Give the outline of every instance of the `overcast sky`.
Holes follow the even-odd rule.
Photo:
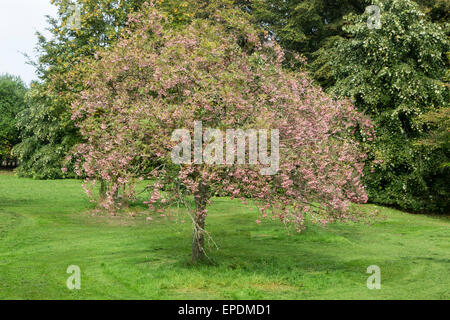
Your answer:
[[[48,15],[55,17],[57,11],[55,6],[51,5],[50,0],[0,0],[0,74],[7,73],[20,76],[28,85],[31,80],[37,79],[32,66],[26,64],[26,60],[22,53],[26,53],[31,56],[35,56],[34,48],[37,42],[36,31],[44,31],[47,26],[45,16]]]

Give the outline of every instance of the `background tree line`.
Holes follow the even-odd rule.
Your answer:
[[[423,0],[382,0],[378,1],[356,0],[237,0],[205,1],[157,0],[155,5],[170,17],[174,28],[181,28],[197,17],[208,18],[211,7],[220,8],[226,3],[240,8],[255,25],[267,30],[283,47],[288,61],[298,53],[307,58],[307,68],[312,78],[330,94],[351,98],[359,109],[371,117],[376,125],[378,139],[373,143],[366,142],[371,150],[367,162],[365,183],[368,188],[370,200],[382,204],[396,206],[406,210],[448,212],[449,206],[449,145],[448,87],[449,67],[448,16],[450,5],[446,0],[427,1]],[[70,106],[83,87],[84,71],[79,66],[87,58],[93,56],[98,49],[108,47],[116,42],[121,31],[127,24],[129,14],[140,10],[144,0],[121,1],[115,0],[87,0],[79,3],[81,14],[81,27],[76,29],[69,25],[71,0],[52,0],[59,9],[58,17],[48,19],[52,37],[48,39],[38,33],[39,59],[34,62],[40,80],[32,84],[26,95],[23,110],[18,107],[15,127],[15,139],[7,150],[14,146],[13,153],[21,162],[16,172],[22,176],[42,179],[72,177],[70,169],[67,174],[61,171],[66,155],[82,139],[71,118]],[[380,6],[382,13],[380,30],[367,29],[365,7],[371,4]],[[287,68],[305,68],[296,64],[286,63]]]

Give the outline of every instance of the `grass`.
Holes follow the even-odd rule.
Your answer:
[[[221,249],[209,252],[215,264],[192,265],[190,261],[191,239],[190,226],[174,223],[162,217],[156,217],[150,223],[143,218],[122,218],[92,216],[88,212],[93,208],[81,189],[81,182],[72,180],[40,181],[18,178],[9,173],[0,173],[0,299],[450,299],[450,220],[446,217],[413,215],[386,208],[378,208],[387,218],[372,225],[358,224],[349,225],[337,224],[324,228],[312,225],[303,233],[290,236],[279,224],[270,221],[255,225],[255,212],[247,209],[239,202],[223,198],[215,199],[207,221],[209,229]],[[68,276],[66,270],[69,265],[78,265],[81,269],[81,290],[67,290],[66,283]],[[371,265],[378,265],[381,269],[381,290],[368,290],[366,268]]]

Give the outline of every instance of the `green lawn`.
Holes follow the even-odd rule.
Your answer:
[[[392,209],[380,208],[387,219],[381,220],[370,226],[362,224],[345,225],[338,224],[327,227],[311,226],[303,233],[290,236],[277,222],[264,222],[260,225],[255,224],[255,212],[247,209],[238,201],[215,199],[207,221],[209,229],[220,248],[209,253],[215,264],[194,266],[190,264],[191,234],[190,226],[177,224],[159,216],[149,223],[142,217],[133,219],[93,216],[88,213],[93,208],[85,196],[78,180],[38,181],[18,178],[9,173],[0,173],[0,299],[450,299],[450,218],[407,214]],[[68,290],[66,285],[68,265],[78,265],[81,269],[81,290]],[[366,268],[371,265],[378,265],[381,269],[381,290],[368,290]]]

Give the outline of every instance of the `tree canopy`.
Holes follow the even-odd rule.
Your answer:
[[[0,166],[3,161],[10,161],[14,159],[11,153],[12,148],[18,143],[20,142],[20,133],[16,125],[17,124],[16,117],[19,113],[27,107],[25,100],[27,89],[21,78],[5,74],[7,75],[0,75],[0,153]]]
[[[301,231],[304,227],[305,215],[311,215],[313,222],[325,224],[331,221],[354,219],[357,214],[349,209],[350,202],[365,202],[367,198],[361,180],[365,155],[353,136],[356,130],[366,139],[372,139],[370,121],[357,113],[349,101],[335,101],[312,83],[307,74],[288,71],[282,67],[284,57],[283,50],[273,41],[261,41],[259,32],[252,27],[241,13],[231,8],[214,12],[215,19],[196,19],[187,27],[180,29],[169,28],[166,16],[150,5],[147,11],[132,16],[129,21],[135,25],[116,45],[98,52],[95,59],[89,62],[86,70],[90,70],[79,98],[73,105],[73,116],[85,141],[75,149],[76,173],[87,178],[86,183],[106,182],[108,186],[103,205],[113,211],[134,198],[134,183],[140,180],[148,180],[149,197],[147,202],[151,209],[161,212],[177,202],[186,203],[186,195],[194,195],[195,203],[191,217],[194,223],[193,260],[204,257],[205,221],[209,199],[216,194],[225,193],[255,202],[263,219],[270,216]],[[250,162],[251,154],[246,154],[247,163],[220,163],[220,156],[224,151],[224,145],[219,143],[219,132],[227,129],[242,130],[276,129],[279,136],[279,170],[272,175],[260,174],[268,164],[261,160]],[[181,129],[194,136],[196,121],[202,121],[200,132],[207,136],[200,140],[206,144],[215,141],[214,148],[206,147],[203,152],[204,162],[174,163],[171,154],[178,141],[171,140],[173,131]],[[271,157],[275,156],[277,147],[272,134],[270,149]],[[233,137],[231,141],[232,155],[237,152]],[[88,184],[86,184],[88,194],[92,194]]]
[[[448,203],[448,189],[445,184],[449,177],[448,168],[435,164],[448,162],[448,149],[442,144],[438,147],[429,148],[416,142],[428,134],[430,128],[424,121],[422,114],[440,112],[444,115],[448,115],[448,105],[450,97],[448,82],[444,79],[448,64],[446,53],[449,49],[449,41],[441,25],[430,22],[420,10],[418,5],[412,1],[379,0],[373,2],[382,9],[381,21],[382,29],[369,29],[366,24],[367,15],[348,15],[348,25],[344,30],[349,33],[349,38],[341,40],[334,51],[329,51],[335,84],[329,91],[340,96],[353,98],[358,108],[375,120],[377,131],[377,138],[373,145],[373,155],[376,165],[368,169],[366,181],[371,199],[379,203],[395,205],[412,210],[446,210]]]
[[[164,27],[179,32],[198,20],[216,22],[218,11],[223,16],[240,9],[240,15],[260,40],[276,42],[283,50],[283,67],[303,76],[305,71],[330,94],[353,99],[359,110],[374,119],[378,130],[378,139],[370,144],[372,151],[368,158],[365,183],[369,186],[370,201],[398,206],[404,209],[428,211],[445,211],[448,206],[448,137],[448,42],[448,1],[402,0],[367,1],[363,0],[284,0],[155,0],[152,5],[168,19]],[[60,170],[65,158],[77,144],[84,142],[85,138],[74,124],[71,106],[85,89],[94,55],[114,47],[122,40],[124,29],[131,34],[141,24],[128,21],[131,13],[145,13],[144,0],[121,1],[117,0],[88,0],[82,1],[52,0],[59,10],[56,18],[48,18],[51,37],[47,38],[38,33],[39,58],[35,63],[40,80],[32,84],[25,103],[30,107],[20,112],[15,121],[22,139],[7,144],[20,161],[18,175],[37,178],[75,177],[71,165],[65,174]],[[372,3],[381,7],[382,29],[370,31],[366,23],[369,15],[364,13],[366,6]],[[242,46],[246,43],[244,37],[237,40]]]

